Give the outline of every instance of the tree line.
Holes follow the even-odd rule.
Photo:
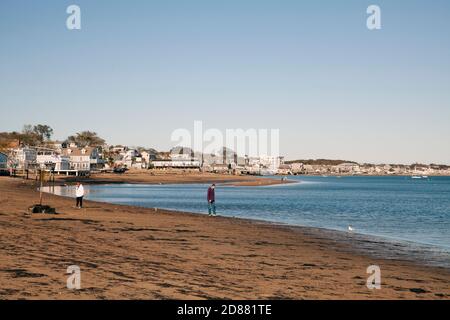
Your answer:
[[[33,125],[28,124],[23,127],[21,132],[14,131],[12,132],[0,132],[0,150],[8,148],[17,143],[20,146],[41,147],[45,147],[52,143],[52,138],[54,131],[50,126],[41,124]],[[68,144],[73,143],[80,147],[96,147],[103,146],[106,141],[100,137],[99,137],[97,133],[92,131],[82,131],[68,137],[64,142]]]

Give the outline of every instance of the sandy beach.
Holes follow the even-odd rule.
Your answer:
[[[220,174],[206,173],[174,171],[158,171],[158,170],[146,172],[141,170],[130,170],[123,174],[106,173],[92,174],[88,177],[81,177],[58,175],[54,176],[57,183],[74,183],[77,181],[82,181],[85,183],[95,184],[116,183],[149,184],[198,183],[218,183],[236,186],[265,186],[291,183],[294,181],[280,179],[266,178],[258,176],[238,175]]]
[[[411,262],[381,259],[355,252],[350,244],[332,239],[318,229],[282,226],[254,221],[141,208],[86,201],[83,210],[75,209],[75,200],[46,194],[44,203],[57,208],[57,215],[29,214],[26,208],[40,200],[35,181],[0,176],[0,299],[312,299],[450,299],[450,272],[443,268],[423,266]],[[85,179],[83,183],[227,183],[243,185],[267,185],[281,182],[262,178],[191,174],[180,175],[168,174],[142,175],[130,173],[123,175],[95,175]],[[370,291],[366,286],[366,270],[369,265],[380,265],[382,274],[382,289]],[[81,269],[81,290],[66,289],[67,266],[78,265]],[[72,183],[74,178],[59,177],[57,183]]]

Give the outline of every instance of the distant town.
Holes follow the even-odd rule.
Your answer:
[[[411,176],[415,178],[425,178],[429,176],[450,176],[450,166],[442,164],[422,164],[418,163],[410,165],[398,164],[372,164],[341,160],[315,159],[296,160],[286,161],[283,156],[273,157],[257,157],[239,156],[232,150],[224,148],[216,154],[206,154],[195,152],[187,147],[179,146],[167,151],[158,151],[152,148],[137,147],[118,145],[109,145],[94,132],[87,131],[81,132],[69,137],[63,141],[52,141],[53,130],[48,125],[40,125],[34,126],[28,125],[20,132],[0,133],[0,172],[4,175],[12,175],[18,172],[43,170],[59,175],[65,175],[86,176],[92,173],[109,172],[123,173],[129,170],[174,170],[207,172],[240,175],[320,175],[324,176],[331,175],[398,175]]]

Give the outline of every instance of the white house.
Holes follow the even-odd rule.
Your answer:
[[[70,170],[70,158],[66,156],[62,156],[58,154],[53,150],[48,150],[42,149],[37,151],[36,162],[37,164],[51,168],[56,172],[66,172]]]
[[[341,173],[358,173],[361,171],[360,168],[359,164],[353,163],[342,163],[340,164],[335,166],[335,168],[336,172]]]
[[[143,168],[147,168],[149,167],[151,162],[157,159],[157,151],[155,150],[149,150],[147,151],[143,151],[141,152],[142,162]]]
[[[280,157],[264,156],[265,157],[260,157],[248,158],[247,163],[251,166],[258,166],[261,168],[276,170],[284,163],[284,157]]]
[[[37,153],[35,149],[25,147],[23,148],[15,149],[13,152],[13,157],[12,162],[16,169],[26,169],[30,166],[36,163],[36,161]]]
[[[177,161],[190,161],[192,158],[191,154],[177,153],[171,153],[170,156],[172,160]]]
[[[139,162],[138,166],[134,166],[134,164],[138,163],[136,161],[136,159],[140,156],[138,151],[134,149],[130,149],[126,151],[120,153],[122,156],[122,163],[128,168],[136,167],[135,168],[142,166],[141,165]]]
[[[145,162],[144,162],[142,157],[140,156],[135,156],[132,161],[126,163],[128,169],[129,168],[140,169],[144,169],[145,167]]]
[[[228,164],[218,163],[212,165],[212,171],[216,173],[228,173],[230,170],[230,168]]]
[[[77,148],[73,148],[69,147],[70,148],[63,149],[62,155],[69,157],[70,165],[70,169],[73,170],[85,172],[89,172],[91,169],[100,168],[103,164],[103,160],[99,156],[98,149],[91,147]]]
[[[168,168],[175,169],[200,169],[201,164],[199,160],[194,158],[186,160],[180,159],[164,159],[156,160],[152,161],[153,168],[158,169],[170,169]]]

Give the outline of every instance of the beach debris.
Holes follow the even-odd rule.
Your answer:
[[[126,172],[126,168],[119,167],[121,168],[115,168],[113,169],[113,173],[120,174],[122,174]]]
[[[421,288],[410,288],[409,290],[414,293],[419,294],[421,294],[430,293],[430,292]]]
[[[41,166],[39,173],[40,186],[38,190],[39,190],[39,204],[35,204],[29,207],[28,210],[31,213],[33,213],[56,214],[56,209],[51,207],[47,205],[43,205],[43,195],[44,181],[49,178],[47,177],[46,176],[47,172],[46,172],[44,167]]]
[[[51,207],[47,205],[35,204],[37,205],[30,206],[28,209],[30,213],[37,213],[52,214],[56,214],[56,209]]]
[[[351,232],[355,231],[354,230],[354,229],[350,224],[348,227],[348,231]]]

